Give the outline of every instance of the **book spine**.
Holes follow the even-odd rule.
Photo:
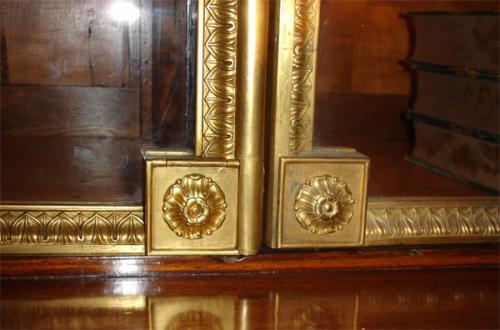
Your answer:
[[[460,134],[471,136],[480,140],[496,144],[500,144],[500,135],[492,133],[476,128],[470,128],[459,125],[446,120],[441,119],[431,116],[419,113],[412,110],[407,111],[407,118],[415,122],[429,125],[437,127],[448,130],[455,133]]]

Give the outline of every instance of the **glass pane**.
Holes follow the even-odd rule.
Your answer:
[[[323,0],[321,4],[316,81],[315,144],[325,146],[351,146],[371,157],[371,171],[369,195],[388,196],[466,196],[482,194],[478,190],[462,183],[430,172],[403,160],[413,151],[414,135],[412,123],[406,119],[405,113],[412,106],[416,91],[415,73],[401,62],[411,55],[415,42],[411,24],[403,13],[415,11],[465,12],[476,11],[498,11],[498,1],[441,1],[429,0],[419,1]]]
[[[1,50],[1,171],[0,202],[78,202],[142,203],[143,168],[140,150],[143,146],[158,145],[180,148],[192,148],[193,105],[191,99],[193,91],[187,88],[192,82],[188,72],[193,71],[194,55],[194,1],[86,0],[65,1],[53,0],[1,0],[0,6]]]

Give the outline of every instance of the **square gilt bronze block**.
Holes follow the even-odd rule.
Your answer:
[[[363,245],[366,210],[366,202],[367,182],[369,159],[363,155],[356,152],[349,153],[333,153],[324,156],[304,157],[285,157],[280,159],[279,204],[277,227],[278,232],[277,243],[277,248],[307,248],[353,246]]]
[[[146,161],[147,199],[146,206],[147,254],[152,255],[221,254],[237,254],[238,162],[230,160],[214,160],[198,159],[193,157],[192,159],[150,159]]]

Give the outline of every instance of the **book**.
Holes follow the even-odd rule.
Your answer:
[[[404,62],[414,71],[415,98],[413,106],[408,112],[408,116],[413,122],[415,137],[414,147],[408,159],[413,162],[433,171],[476,185],[483,187],[492,192],[500,192],[500,157],[499,62],[499,13],[459,13],[424,12],[407,14],[413,23],[415,44],[412,57]]]
[[[467,135],[456,133],[452,131],[428,124],[418,122],[414,122],[414,126],[416,138],[415,144],[409,159],[410,160],[433,171],[456,178],[460,179],[466,182],[481,186],[492,192],[500,192],[500,149],[498,144],[485,141]]]
[[[432,72],[423,67],[416,67],[416,74],[416,96],[410,118],[428,122],[432,121],[435,125],[470,134],[482,139],[493,141],[498,141],[498,133],[500,129],[500,99],[498,79],[493,79],[475,75],[459,76],[453,73]]]
[[[411,23],[411,34],[414,41],[414,46],[412,59],[417,62],[429,63],[451,67],[461,68],[467,71],[489,72],[499,74],[499,41],[500,29],[498,12],[463,12],[457,13],[443,12],[410,12],[406,14]]]

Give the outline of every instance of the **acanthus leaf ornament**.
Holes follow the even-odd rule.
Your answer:
[[[202,118],[201,147],[200,153],[204,157],[213,157],[234,158],[235,146],[236,106],[236,83],[238,15],[238,0],[205,0],[200,17],[203,17],[203,22],[199,22],[200,26],[199,35],[203,50],[200,56],[198,64],[199,76],[198,87],[201,92],[198,100]]]
[[[220,187],[210,178],[200,174],[191,174],[176,180],[175,183],[168,187],[164,197],[163,210],[164,219],[168,225],[177,235],[189,239],[198,239],[208,236],[221,227],[225,219],[227,207],[224,194]]]
[[[351,219],[354,212],[354,201],[351,193],[348,187],[344,182],[337,178],[329,175],[324,175],[320,176],[316,176],[302,184],[296,195],[295,204],[294,208],[297,221],[306,229],[315,234],[322,234],[333,233],[342,229]]]
[[[104,246],[109,245],[144,245],[144,221],[141,207],[99,207],[83,206],[79,207],[67,206],[53,206],[47,207],[31,206],[24,209],[17,206],[4,206],[0,211],[0,246],[23,244],[31,244],[35,246],[42,244],[69,246],[96,245]]]

